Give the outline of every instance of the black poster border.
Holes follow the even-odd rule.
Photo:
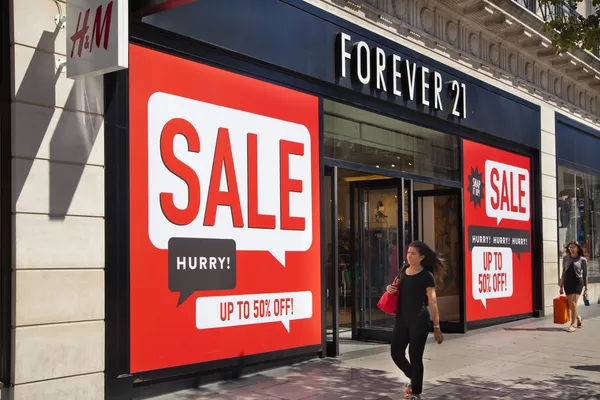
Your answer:
[[[530,224],[531,242],[530,246],[532,258],[531,264],[532,272],[532,312],[520,314],[508,314],[503,316],[469,321],[466,316],[467,299],[466,286],[466,253],[464,249],[467,242],[463,241],[462,258],[463,271],[462,308],[464,315],[465,331],[532,317],[538,318],[544,316],[544,287],[543,283],[544,273],[542,239],[542,215],[541,172],[540,155],[538,150],[532,150],[528,152],[521,152],[517,150],[500,147],[485,141],[462,138],[460,142],[461,152],[460,156],[461,170],[461,178],[464,178],[464,140],[469,140],[476,143],[514,154],[528,157],[530,162],[530,194],[531,220]],[[462,188],[462,226],[464,230],[468,229],[465,222],[465,202],[469,200],[464,197],[465,186]],[[463,186],[467,183],[463,180]]]

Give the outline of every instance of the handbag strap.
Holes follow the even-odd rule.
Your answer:
[[[398,288],[400,286],[401,280],[404,272],[408,266],[409,265],[404,264],[398,275],[394,280],[395,281],[397,281]]]

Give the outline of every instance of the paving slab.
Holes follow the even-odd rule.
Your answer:
[[[466,334],[447,335],[444,344],[438,345],[430,337],[425,352],[425,378],[423,399],[436,399],[455,400],[461,399],[504,400],[516,399],[547,400],[600,400],[600,304],[581,309],[584,319],[584,327],[572,333],[565,332],[566,326],[555,326],[550,318],[530,319],[473,331]],[[342,347],[349,351],[336,358],[316,359],[286,367],[266,371],[243,378],[213,384],[148,399],[161,400],[242,399],[282,399],[289,400],[312,399],[369,399],[378,400],[402,398],[406,380],[389,357],[389,345],[355,342]]]

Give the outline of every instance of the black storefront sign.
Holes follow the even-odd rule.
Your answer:
[[[398,112],[414,112],[431,115],[461,127],[536,149],[540,147],[540,119],[538,106],[422,55],[417,52],[299,0],[268,0],[251,2],[244,0],[221,0],[217,2],[198,1],[143,18],[144,23],[205,43],[272,66],[287,74],[299,75],[319,83],[322,89],[342,99],[352,97],[339,91],[345,89],[396,105]],[[361,80],[340,75],[339,44],[340,33],[349,35],[352,43],[362,42],[361,51],[365,52],[368,46],[377,63],[385,53],[387,71],[393,71],[394,54],[400,61],[400,75],[405,68],[411,77],[415,68],[414,91],[404,89],[401,82],[397,88],[403,96],[395,96],[389,75],[385,78],[387,91],[381,90],[381,79],[374,79],[372,72],[368,84],[364,83],[367,69],[377,72],[377,67],[373,68],[373,58],[361,57]],[[435,106],[435,88],[439,86],[440,76],[443,88],[439,95],[438,110]],[[423,105],[422,92],[426,89],[425,100],[435,107]],[[423,87],[419,74],[424,74],[428,88]],[[348,71],[352,71],[351,61],[346,60]],[[421,81],[421,88],[416,86]]]
[[[441,73],[430,69],[426,66],[417,64],[396,54],[386,55],[385,50],[379,47],[370,48],[368,44],[362,40],[352,43],[350,35],[342,32],[337,35],[336,42],[336,75],[338,79],[347,78],[351,74],[353,84],[371,85],[376,91],[387,93],[388,98],[398,97],[403,98],[405,103],[416,101],[418,107],[422,107],[439,112],[445,111],[450,116],[461,118],[467,118],[466,84],[455,80],[444,82]],[[350,62],[351,68],[347,67]]]
[[[556,141],[556,152],[557,162],[561,165],[580,171],[596,175],[600,175],[600,157],[598,157],[598,147],[600,144],[600,131],[594,129],[556,112],[556,123],[555,127]]]

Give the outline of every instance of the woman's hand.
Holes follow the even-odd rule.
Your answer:
[[[397,287],[393,285],[389,285],[386,287],[386,291],[391,294],[393,294],[397,293]]]
[[[437,343],[440,344],[443,342],[444,338],[443,334],[439,328],[434,328],[434,337]]]

